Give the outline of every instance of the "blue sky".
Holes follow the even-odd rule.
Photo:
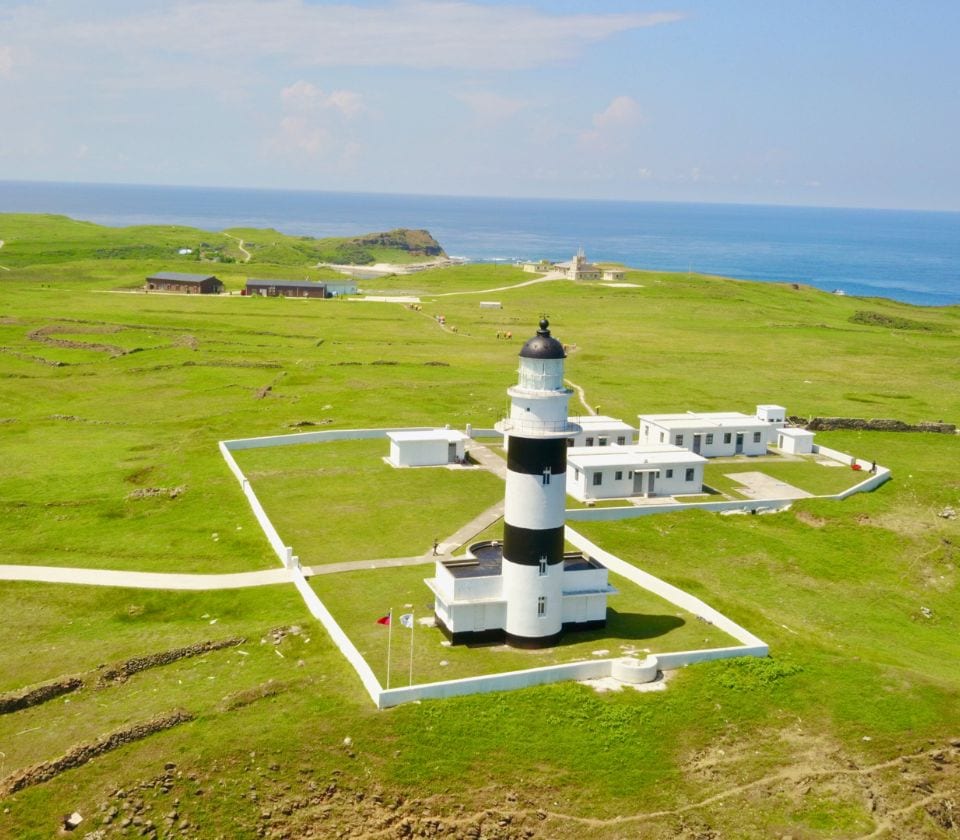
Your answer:
[[[917,208],[960,210],[960,4],[956,0],[793,2],[738,0],[497,2],[432,0],[228,0],[99,0],[95,5],[66,0],[0,1],[0,179],[238,186],[394,192]]]

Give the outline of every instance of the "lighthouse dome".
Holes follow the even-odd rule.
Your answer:
[[[539,324],[540,328],[535,336],[528,340],[524,345],[519,354],[520,358],[543,359],[562,359],[566,357],[562,344],[556,339],[551,336],[549,329],[549,323],[544,317]]]

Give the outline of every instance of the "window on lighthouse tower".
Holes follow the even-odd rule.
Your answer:
[[[546,576],[548,572],[548,565],[547,558],[545,555],[540,557],[539,562],[539,572],[540,576]]]
[[[544,468],[542,475],[542,485],[549,485],[552,472],[552,467],[548,466]]]
[[[538,602],[537,611],[538,617],[544,617],[546,614],[546,596],[538,596]]]

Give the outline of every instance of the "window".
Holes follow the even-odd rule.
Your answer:
[[[687,468],[685,474],[685,478],[686,482],[691,482],[694,480],[694,476],[695,472],[694,468]]]
[[[633,471],[628,471],[627,477],[629,478],[627,479],[632,479],[633,477]]]
[[[602,485],[602,479],[603,475],[602,472],[595,472],[593,475],[592,482],[593,486],[598,486]]]
[[[714,440],[714,434],[712,433],[707,433],[705,437],[705,442],[708,446],[709,445],[713,444]]]
[[[538,617],[545,617],[546,613],[546,596],[539,596],[537,604],[537,613]]]
[[[669,479],[673,477],[673,470],[672,468],[670,469],[666,469],[665,473],[665,477]]]
[[[623,446],[621,445],[625,445],[625,436],[618,436],[617,439],[617,444]]]
[[[643,427],[643,435],[645,438],[649,436],[649,426],[645,425]]]
[[[682,434],[677,434],[675,437],[675,443],[678,447],[683,445],[683,439],[684,439]]]
[[[727,444],[731,443],[732,439],[732,434],[730,433],[724,433],[723,440],[724,443]]]
[[[758,431],[759,432],[754,432],[753,437],[753,442],[756,443],[760,443],[762,439],[762,433]]]
[[[578,468],[574,468],[574,476],[575,480],[578,480],[580,476],[580,472]]]
[[[616,471],[615,474],[615,480],[617,481],[621,481],[623,477],[623,472],[621,471]]]
[[[602,446],[606,446],[608,443],[608,438],[606,437],[599,437],[598,441],[598,445],[602,447]]]
[[[549,485],[552,470],[550,466],[544,468],[542,475],[542,485]]]
[[[540,557],[539,564],[539,572],[540,576],[546,576],[548,572],[547,558],[545,555]]]
[[[664,440],[665,437],[663,432],[660,432],[659,437],[659,442],[663,444]]]
[[[593,444],[594,440],[593,437],[587,437],[585,441],[585,445],[589,447],[594,445]]]

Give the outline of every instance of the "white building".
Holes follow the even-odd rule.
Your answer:
[[[566,494],[567,440],[580,430],[568,420],[567,410],[571,391],[564,386],[564,352],[562,344],[552,337],[544,318],[537,333],[521,348],[518,384],[508,389],[511,402],[510,416],[497,426],[509,437],[502,545],[480,544],[471,547],[470,557],[454,562],[437,561],[435,576],[426,582],[434,594],[436,623],[453,642],[501,639],[516,647],[545,647],[556,643],[564,630],[604,626],[606,619],[606,596],[612,592],[607,581],[607,570],[592,558],[565,552],[564,529]]]
[[[388,432],[387,436],[390,441],[390,454],[387,460],[395,467],[435,466],[461,462],[464,458],[466,435],[456,430],[446,429],[432,429],[434,430],[400,431]]]
[[[782,452],[790,454],[811,454],[813,450],[814,433],[805,429],[795,428],[782,428],[778,432],[776,445]]]
[[[624,270],[617,268],[605,268],[587,261],[584,251],[581,247],[571,260],[554,263],[544,260],[523,263],[522,267],[525,272],[537,273],[558,272],[567,279],[578,281],[594,281],[602,279],[606,281],[621,281],[624,277]]]
[[[670,444],[683,447],[708,458],[741,454],[754,456],[765,454],[768,446],[775,443],[777,432],[785,425],[785,410],[782,406],[758,405],[756,414],[752,416],[737,412],[690,412],[674,414],[655,414],[639,415],[639,435],[638,440],[640,444]]]
[[[597,447],[578,447],[569,449],[567,459],[567,492],[580,501],[615,498],[687,495],[701,493],[706,459],[683,447],[664,444]]]
[[[636,438],[636,429],[628,424],[618,419],[602,415],[594,415],[569,418],[582,429],[572,439],[572,447],[602,447],[614,444],[623,446],[634,443]]]

